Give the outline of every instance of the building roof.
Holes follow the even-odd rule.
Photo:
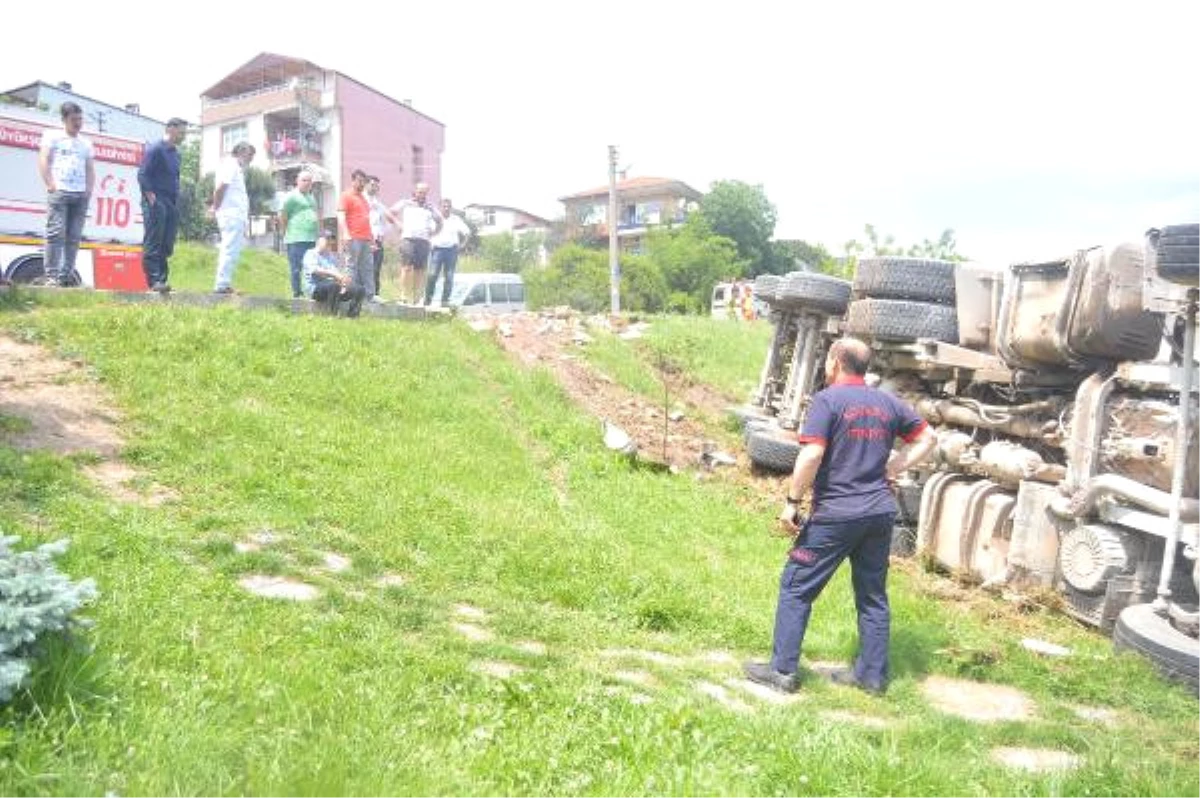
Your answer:
[[[118,106],[108,102],[98,100],[81,94],[71,89],[67,89],[55,84],[39,80],[26,85],[5,91],[0,91],[0,96],[9,97],[19,97],[22,92],[43,87],[71,95],[87,102],[104,106],[128,115],[142,118],[165,126],[165,122],[145,115],[139,112],[135,113],[122,106]]]
[[[215,100],[233,97],[250,92],[260,87],[279,84],[314,71],[323,72],[327,69],[305,59],[271,53],[262,52],[202,93],[202,97]],[[410,103],[397,100],[350,76],[335,70],[329,70],[396,104],[404,107],[444,127],[443,123],[413,108]]]
[[[550,220],[533,213],[511,206],[494,204],[476,203],[471,203],[463,207],[464,211],[471,208],[505,210],[523,215],[546,226],[551,224]]]
[[[312,71],[323,71],[321,67],[303,59],[263,52],[254,57],[208,89],[201,93],[201,96],[216,100],[243,94],[265,85],[276,84]]]
[[[702,198],[702,194],[681,181],[666,178],[650,177],[638,177],[616,182],[617,193],[629,198],[633,198],[669,192],[674,192],[689,199],[698,200]],[[562,202],[608,196],[609,186],[605,185],[597,188],[561,197]]]

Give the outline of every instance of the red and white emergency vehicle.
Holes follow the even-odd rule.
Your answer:
[[[82,134],[93,142],[95,157],[95,185],[72,280],[84,286],[112,290],[143,291],[148,288],[142,266],[143,224],[137,175],[145,144],[129,139],[93,133],[85,129]],[[32,282],[43,274],[46,216],[46,190],[38,170],[39,147],[44,131],[62,126],[57,116],[28,109],[0,106],[0,273],[16,284]]]

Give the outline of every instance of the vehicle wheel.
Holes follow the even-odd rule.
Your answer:
[[[44,260],[40,257],[29,257],[18,263],[12,270],[9,275],[10,281],[14,284],[30,284],[44,276]]]
[[[883,299],[862,299],[851,303],[847,312],[846,331],[852,335],[861,335],[877,339],[909,341],[921,338],[957,343],[958,331],[955,307],[921,302]]]
[[[776,286],[776,304],[781,307],[802,310],[815,310],[838,315],[844,313],[850,298],[851,287],[848,281],[826,275],[813,273],[795,272],[782,279]]]
[[[780,473],[790,473],[793,469],[800,446],[793,435],[784,436],[774,429],[763,429],[749,432],[747,443],[748,456],[753,464],[767,470]]]
[[[925,259],[883,257],[862,259],[858,262],[853,284],[854,292],[863,297],[913,300],[943,304],[953,304],[956,297],[954,274],[955,264],[948,261]]]
[[[773,304],[776,300],[778,287],[783,280],[779,276],[771,274],[764,274],[757,277],[754,284],[753,294],[756,298],[760,299],[769,304]]]
[[[755,405],[747,404],[727,408],[727,413],[736,419],[743,428],[752,422],[760,420],[772,422],[775,418],[767,414],[762,408]]]
[[[1200,641],[1185,635],[1174,628],[1167,619],[1158,615],[1148,603],[1128,606],[1118,617],[1113,634],[1114,649],[1135,651],[1151,660],[1166,678],[1187,683],[1195,690],[1200,682],[1198,675],[1200,660]]]
[[[1157,270],[1160,277],[1169,281],[1195,284],[1200,278],[1200,224],[1167,225],[1160,231],[1152,231],[1156,254]]]

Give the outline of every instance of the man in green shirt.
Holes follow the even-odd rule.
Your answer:
[[[319,223],[316,202],[312,194],[313,178],[312,173],[302,168],[298,175],[295,189],[286,196],[279,213],[279,225],[284,229],[293,298],[303,297],[301,281],[304,255],[314,247],[318,236]]]

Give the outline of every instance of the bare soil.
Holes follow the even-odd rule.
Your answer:
[[[60,359],[43,347],[0,335],[0,423],[9,418],[15,421],[0,424],[0,440],[20,450],[43,450],[66,456],[81,455],[88,458],[81,471],[107,494],[120,501],[156,506],[174,497],[170,491],[149,481],[134,468],[119,458],[125,443],[118,428],[122,417],[106,393],[87,371],[83,362]]]

